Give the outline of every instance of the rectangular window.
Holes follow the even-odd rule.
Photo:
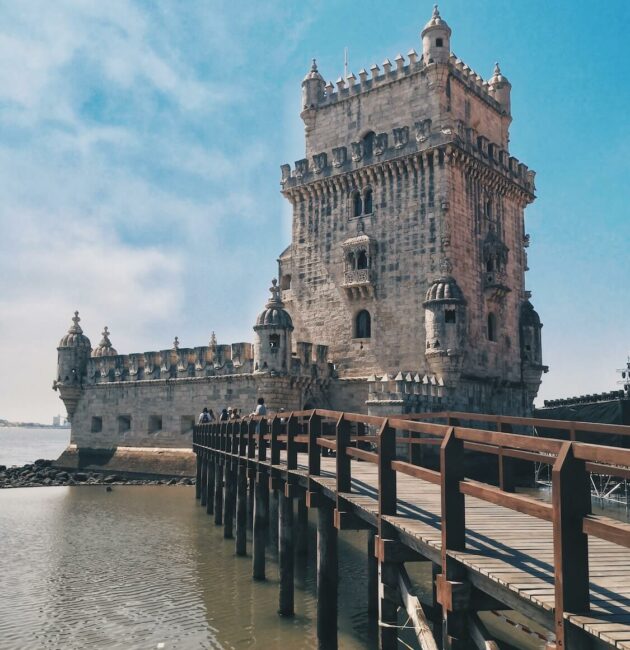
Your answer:
[[[148,423],[148,433],[156,433],[162,430],[162,416],[158,415],[150,415]]]
[[[102,417],[97,416],[93,416],[91,422],[91,432],[93,433],[97,433],[102,431]]]
[[[131,428],[131,415],[119,415],[118,418],[118,433],[121,434],[128,432]]]
[[[445,323],[456,323],[456,314],[455,310],[451,309],[446,309],[444,313],[445,313]]]
[[[192,434],[193,427],[195,423],[195,417],[192,415],[182,415],[180,421],[180,433],[183,435]]]

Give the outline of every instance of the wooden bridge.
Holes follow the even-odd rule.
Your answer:
[[[385,649],[398,647],[399,609],[413,625],[420,649],[498,648],[477,614],[482,611],[515,610],[549,631],[548,648],[575,650],[606,648],[630,649],[630,524],[591,513],[590,474],[630,477],[630,450],[579,441],[585,433],[630,436],[630,427],[460,413],[421,414],[386,418],[317,409],[195,426],[193,448],[197,455],[197,496],[229,538],[236,534],[236,553],[246,555],[248,518],[253,527],[253,578],[265,579],[265,548],[268,543],[270,490],[278,491],[279,614],[289,616],[294,613],[294,550],[307,525],[307,508],[317,508],[317,637],[321,648],[337,647],[337,530],[367,529],[368,609],[379,621],[379,645]],[[551,503],[514,491],[513,470],[516,462],[544,463],[552,466]],[[431,561],[434,577],[433,600],[423,603],[416,597],[404,563]],[[470,479],[471,471],[482,456],[496,458],[499,485]],[[423,449],[439,450],[439,471],[423,466]],[[557,430],[557,438],[527,436],[534,426]],[[472,422],[489,428],[464,427]],[[298,502],[295,523],[294,500]]]

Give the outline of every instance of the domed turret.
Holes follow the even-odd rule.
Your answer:
[[[304,78],[302,84],[302,108],[305,110],[316,108],[323,98],[324,94],[325,81],[318,71],[316,60],[313,58],[311,68]]]
[[[277,285],[278,280],[274,279],[270,288],[271,296],[264,309],[258,316],[254,329],[256,336],[254,347],[254,366],[256,372],[270,372],[276,374],[285,374],[289,371],[292,347],[291,334],[294,328],[291,317],[284,308],[284,304],[279,297],[280,289]]]
[[[92,357],[102,357],[117,356],[117,351],[113,347],[111,342],[109,338],[110,333],[106,325],[102,334],[102,339],[97,347],[95,347],[92,353]]]
[[[507,78],[502,75],[500,68],[498,62],[496,62],[493,75],[489,81],[489,92],[500,104],[505,114],[509,115],[511,111],[511,85]]]
[[[72,320],[73,324],[59,342],[58,353],[57,380],[53,383],[53,390],[60,390],[60,397],[64,402],[70,420],[73,415],[81,392],[83,379],[87,372],[87,365],[91,351],[91,342],[84,334],[79,324],[80,320],[78,311],[76,311]]]
[[[448,275],[444,275],[434,281],[428,288],[423,305],[425,309],[425,324],[426,344],[425,355],[432,372],[442,377],[447,384],[456,380],[461,370],[465,347],[466,325],[466,302],[462,292],[455,279]]]
[[[423,58],[425,65],[431,63],[447,63],[450,53],[450,42],[451,30],[447,23],[440,16],[437,4],[434,7],[432,17],[425,26],[421,33],[423,48]]]
[[[521,305],[519,323],[522,378],[527,390],[528,398],[528,406],[531,407],[539,389],[543,373],[548,371],[548,367],[542,364],[542,355],[541,334],[542,324],[539,316],[530,301],[526,299]]]

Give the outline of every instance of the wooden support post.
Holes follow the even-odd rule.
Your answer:
[[[422,650],[439,650],[433,635],[421,604],[418,598],[412,594],[412,589],[410,580],[403,565],[399,568],[398,584],[402,602],[411,622],[412,622],[416,636]]]
[[[253,527],[254,509],[255,481],[256,471],[254,466],[254,462],[256,449],[255,437],[256,429],[256,421],[250,420],[247,424],[247,459],[248,493],[247,509],[248,526]]]
[[[378,561],[375,554],[375,547],[376,529],[368,529],[367,562],[367,610],[369,618],[377,618],[379,607],[378,590]]]
[[[328,502],[319,504],[318,511],[317,536],[317,629],[318,647],[322,650],[335,650],[337,646],[337,631],[338,567],[337,531],[334,525],[333,506]]]
[[[201,485],[200,504],[202,507],[206,506],[206,495],[207,497],[206,483],[208,475],[208,466],[209,462],[206,451],[201,451]]]
[[[279,606],[278,613],[282,616],[293,616],[294,612],[294,542],[293,519],[293,499],[282,493],[279,497],[279,514],[278,518],[279,538],[278,564],[279,568]]]
[[[274,416],[271,421],[270,432],[270,457],[271,465],[280,465],[281,448],[281,444],[277,437],[282,434],[282,425],[280,419]]]
[[[272,548],[277,552],[278,548],[278,524],[279,496],[279,491],[274,489],[269,491],[269,536],[268,541]]]
[[[392,463],[396,458],[396,430],[389,426],[389,421],[385,419],[378,433],[378,477],[379,499],[379,535],[380,539],[386,539],[391,530],[382,517],[396,514],[397,508],[396,473],[392,468]],[[383,650],[392,650],[398,647],[397,621],[398,605],[387,594],[397,586],[398,564],[386,562],[380,557],[378,563],[379,585],[379,647]]]
[[[215,478],[216,464],[214,458],[209,454],[207,461],[207,472],[205,484],[206,484],[206,510],[207,514],[212,515],[214,512],[214,504]]]
[[[240,556],[246,556],[247,524],[247,489],[248,485],[247,478],[247,468],[245,464],[239,464],[237,478],[237,498],[236,521],[236,540],[235,544],[236,554]]]
[[[470,585],[464,582],[465,573],[463,568],[449,558],[448,551],[465,551],[465,503],[464,496],[460,491],[459,484],[465,477],[464,443],[455,437],[455,428],[451,427],[444,438],[440,450],[441,474],[441,505],[442,519],[441,523],[442,541],[442,573],[437,580],[438,600],[442,607],[443,644],[446,649],[458,650],[471,647],[467,623],[467,596],[470,590]]]
[[[589,582],[588,537],[583,531],[583,521],[585,516],[591,514],[591,499],[589,479],[584,462],[575,458],[572,443],[566,442],[563,446],[553,466],[552,473],[553,535],[554,542],[555,614],[556,650],[573,649],[577,644],[568,644],[568,623],[564,617],[565,612],[580,614],[590,611]]]
[[[506,492],[515,492],[515,464],[514,459],[503,454],[503,450],[500,446],[498,455],[499,469],[499,487]],[[498,421],[497,426],[498,430],[502,432],[511,433],[513,430],[510,424]]]
[[[217,525],[222,525],[223,521],[223,475],[224,469],[222,463],[222,459],[217,458],[215,464],[215,479],[214,502],[214,523]]]
[[[303,495],[298,498],[297,507],[297,523],[296,540],[297,554],[303,556],[307,555],[308,551],[308,508],[307,508],[305,495]]]
[[[235,476],[231,461],[229,458],[225,465],[225,481],[224,504],[224,539],[233,539],[233,528],[235,509]]]
[[[200,500],[201,496],[202,470],[202,452],[197,449],[196,452],[196,470],[195,495],[196,499]],[[195,440],[198,435],[195,431],[194,436]]]
[[[267,541],[269,522],[269,488],[267,476],[263,471],[255,480],[255,497],[253,531],[253,546],[252,550],[253,558],[253,578],[257,580],[264,580],[266,576],[265,573],[265,553]]]

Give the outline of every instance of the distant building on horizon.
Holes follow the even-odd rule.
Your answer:
[[[382,415],[449,409],[530,416],[543,371],[540,318],[532,306],[525,282],[528,240],[523,211],[535,198],[534,172],[510,154],[511,86],[497,64],[491,77],[485,81],[450,51],[451,30],[436,9],[421,33],[422,51],[399,56],[331,83],[322,78],[315,60],[302,83],[302,116],[305,126],[305,158],[281,167],[281,190],[293,209],[292,240],[279,257],[279,283],[274,280],[269,300],[254,325],[254,341],[219,345],[213,334],[208,345],[184,349],[177,338],[166,350],[121,355],[113,348],[107,328],[94,350],[79,324],[78,311],[59,345],[56,385],[72,423],[72,443],[62,462],[75,463],[82,452],[113,454],[111,463],[124,456],[126,467],[146,467],[148,455],[137,448],[163,448],[163,464],[182,468],[190,461],[191,430],[201,408],[235,407],[248,414],[262,395],[271,410],[320,407]]]

